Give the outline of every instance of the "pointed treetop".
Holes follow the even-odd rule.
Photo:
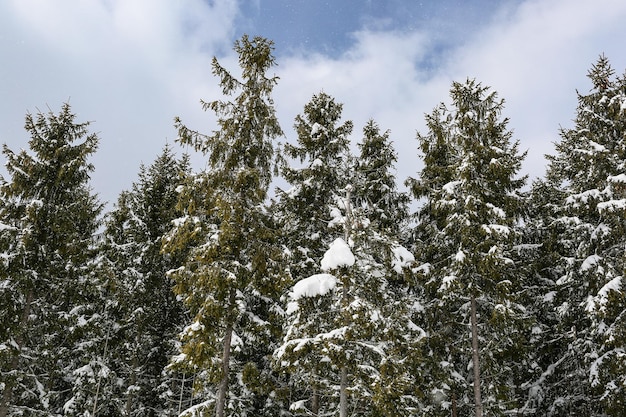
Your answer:
[[[612,78],[615,72],[611,66],[608,58],[603,54],[601,54],[597,61],[588,72],[587,77],[592,81],[594,89],[603,92],[613,87],[613,83]]]

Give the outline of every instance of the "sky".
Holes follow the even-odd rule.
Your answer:
[[[110,204],[137,179],[140,164],[151,165],[167,143],[180,152],[173,120],[178,115],[188,127],[208,133],[216,128],[215,117],[201,109],[200,102],[224,98],[209,65],[213,55],[236,75],[238,68],[232,46],[243,34],[264,36],[274,41],[277,65],[272,72],[281,78],[273,94],[285,141],[295,141],[294,120],[314,94],[324,91],[344,105],[344,119],[354,121],[353,146],[362,139],[362,127],[373,118],[383,131],[388,129],[399,158],[396,175],[400,184],[409,176],[416,177],[421,167],[415,132],[426,134],[424,116],[440,103],[450,103],[449,93],[452,82],[473,78],[491,88],[506,102],[503,116],[510,119],[509,126],[522,151],[529,151],[519,176],[542,177],[545,171],[545,154],[552,154],[561,128],[573,127],[578,92],[585,94],[592,86],[585,75],[601,54],[606,55],[619,76],[626,70],[626,1],[618,0],[287,0],[4,0],[0,2],[0,141],[14,151],[28,147],[29,136],[23,128],[26,113],[59,112],[63,103],[69,102],[79,122],[91,121],[90,131],[99,134],[100,148],[91,160],[95,166],[91,185],[102,201]],[[202,169],[205,158],[196,154],[192,158],[195,168]]]

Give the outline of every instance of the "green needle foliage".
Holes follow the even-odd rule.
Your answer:
[[[170,274],[176,282],[176,290],[190,311],[192,322],[182,333],[182,354],[177,361],[196,372],[196,388],[205,401],[193,410],[205,409],[219,417],[226,415],[270,415],[277,405],[272,405],[273,385],[269,362],[275,338],[280,332],[275,319],[278,298],[284,286],[284,273],[280,263],[282,251],[276,242],[278,231],[264,206],[272,176],[274,153],[273,140],[282,135],[270,95],[278,77],[268,77],[266,73],[274,66],[273,43],[263,38],[245,36],[235,44],[243,79],[237,79],[214,59],[213,72],[219,79],[224,94],[233,99],[203,102],[203,109],[216,112],[219,129],[207,135],[192,131],[177,120],[180,144],[190,145],[207,156],[208,169],[190,177],[181,190],[179,206],[185,215],[177,221],[165,246],[167,252],[189,246],[190,254],[184,265]]]
[[[512,142],[506,119],[500,119],[504,103],[488,88],[473,80],[452,84],[451,95],[454,110],[448,110],[442,103],[427,119],[429,134],[418,137],[424,156],[425,166],[419,179],[408,182],[415,196],[426,200],[417,215],[421,221],[415,233],[417,248],[422,249],[422,283],[425,305],[425,318],[428,328],[427,355],[431,357],[422,370],[434,377],[430,389],[431,402],[427,412],[445,414],[452,408],[461,415],[468,412],[471,404],[475,414],[501,415],[518,407],[513,399],[518,376],[513,364],[515,358],[523,351],[525,308],[516,301],[522,282],[516,271],[512,251],[515,241],[517,220],[522,216],[523,200],[520,191],[525,179],[515,178],[524,156],[517,153],[518,143]]]
[[[626,76],[615,78],[607,57],[601,56],[588,73],[593,88],[586,94],[579,94],[575,127],[561,130],[561,139],[556,145],[556,154],[548,156],[549,164],[545,182],[538,183],[536,190],[558,197],[544,217],[550,245],[543,255],[553,261],[542,269],[542,275],[550,284],[550,299],[556,319],[552,331],[557,336],[546,341],[544,349],[550,352],[551,360],[544,363],[541,384],[535,384],[538,395],[533,399],[539,413],[557,416],[578,414],[593,415],[622,415],[625,402],[623,353],[625,344],[623,276],[625,267],[624,254],[626,225],[624,221],[626,170]]]
[[[77,123],[69,105],[65,103],[59,113],[27,115],[25,128],[30,135],[29,148],[16,153],[5,145],[3,150],[10,179],[0,178],[0,251],[2,255],[0,266],[0,361],[0,416],[41,414],[60,415],[71,394],[74,371],[81,367],[82,333],[94,318],[93,296],[94,291],[92,278],[95,253],[92,238],[99,224],[98,218],[102,208],[89,186],[89,175],[94,169],[88,160],[98,147],[98,136],[88,133],[88,123]]]

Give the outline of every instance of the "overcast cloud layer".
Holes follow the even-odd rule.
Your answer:
[[[506,102],[505,114],[523,150],[529,151],[522,173],[535,177],[544,175],[544,154],[553,152],[552,142],[558,140],[559,126],[570,127],[576,105],[576,90],[585,93],[591,87],[585,75],[601,53],[607,56],[618,74],[624,73],[626,58],[623,45],[626,34],[626,3],[622,0],[506,0],[493,7],[494,2],[442,2],[448,10],[428,8],[434,18],[396,21],[402,2],[382,2],[394,9],[379,19],[362,11],[338,7],[325,24],[319,12],[309,11],[313,23],[307,30],[347,28],[337,35],[336,45],[303,34],[302,23],[308,15],[299,12],[299,22],[281,12],[279,1],[191,0],[7,0],[0,3],[0,141],[15,150],[27,146],[28,137],[22,126],[26,112],[57,111],[68,99],[79,121],[93,121],[91,130],[99,133],[101,144],[94,161],[93,187],[105,202],[115,202],[118,193],[136,180],[140,163],[150,164],[166,143],[174,144],[176,136],[172,121],[177,115],[194,128],[207,132],[216,127],[212,115],[202,112],[198,100],[220,98],[218,85],[210,70],[210,60],[215,54],[223,65],[237,71],[236,59],[231,52],[232,42],[243,34],[270,36],[253,30],[271,26],[279,65],[275,72],[281,78],[275,92],[275,101],[287,140],[294,140],[293,119],[314,94],[323,90],[344,104],[344,117],[355,121],[354,143],[360,140],[362,125],[373,117],[384,131],[388,128],[400,157],[397,176],[401,181],[416,174],[421,165],[416,148],[415,131],[424,131],[424,116],[440,102],[449,102],[448,93],[452,82],[473,78],[495,89]],[[479,4],[482,9],[468,8],[467,3]]]

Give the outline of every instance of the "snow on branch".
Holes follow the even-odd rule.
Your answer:
[[[323,271],[327,271],[339,268],[345,266],[352,266],[355,262],[355,258],[348,244],[341,238],[337,238],[334,242],[332,242],[329,248],[324,255],[321,261],[321,268]]]
[[[325,273],[323,274],[317,274],[301,280],[295,284],[290,294],[290,298],[293,300],[297,300],[303,297],[315,297],[324,295],[335,288],[337,282],[337,278],[330,274]]]
[[[288,303],[286,313],[288,314],[292,314],[299,310],[299,307],[297,301],[304,297],[313,297],[325,295],[336,287],[337,278],[330,274],[325,273],[323,274],[317,274],[301,280],[295,284],[289,295],[291,301]]]
[[[399,274],[403,273],[402,272],[403,268],[411,266],[412,263],[415,262],[415,258],[412,253],[402,246],[398,245],[392,249],[393,256],[392,265],[393,269]]]
[[[611,200],[606,202],[602,202],[597,204],[597,208],[600,213],[609,212],[613,212],[620,211],[626,209],[626,199],[621,199],[617,200]]]
[[[590,296],[587,302],[586,311],[591,312],[596,311],[603,312],[605,309],[608,302],[609,293],[612,291],[621,292],[622,288],[622,278],[623,277],[619,276],[614,278],[608,282],[600,289],[595,297]]]

